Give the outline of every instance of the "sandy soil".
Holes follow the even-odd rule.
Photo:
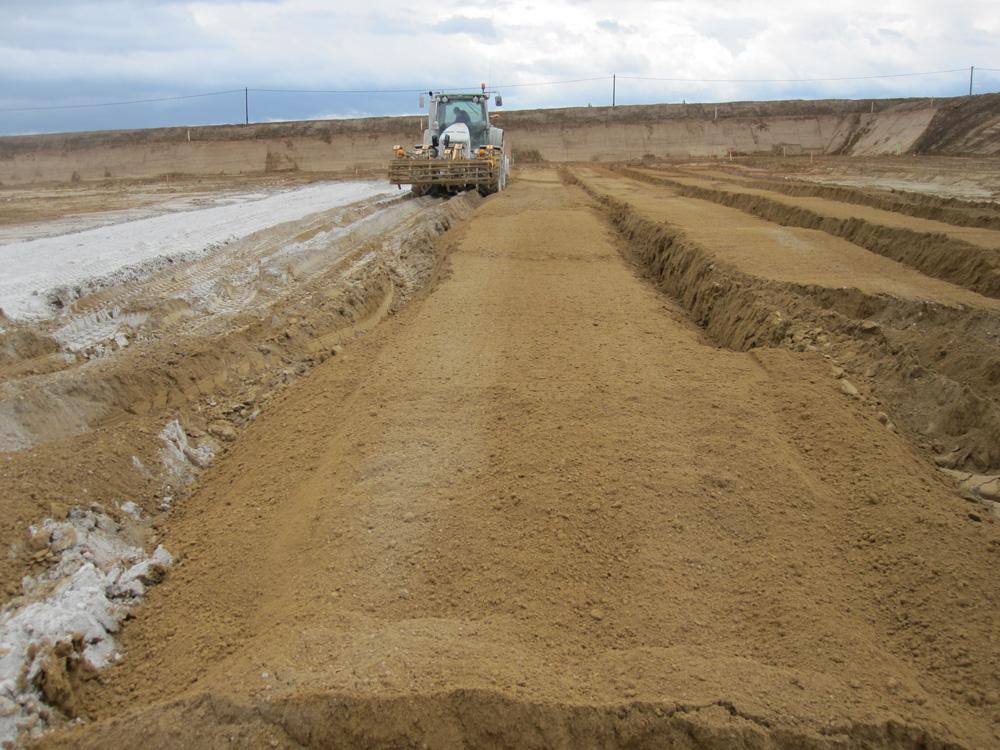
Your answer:
[[[976,171],[987,170],[1000,149],[1000,93],[949,98],[759,101],[582,107],[530,110],[494,108],[495,124],[505,129],[513,163],[572,162],[724,157],[731,154],[765,161],[781,158],[783,171],[798,168],[794,158],[811,155],[861,156],[870,169],[849,168],[863,184],[887,186],[903,180],[904,188],[968,198],[971,185],[950,187],[954,178],[963,178],[948,166],[897,169],[892,163],[919,155],[982,157]],[[106,131],[0,137],[0,201],[9,187],[53,183],[74,184],[187,175],[293,175],[310,172],[358,176],[383,174],[397,145],[420,142],[425,116],[408,116]],[[997,183],[994,178],[983,197],[996,196]],[[507,98],[507,105],[517,107],[516,96]]]
[[[20,237],[46,236],[64,224],[72,222],[74,227],[79,227],[81,221],[88,221],[93,225],[115,222],[117,213],[128,211],[132,217],[136,209],[148,209],[150,216],[181,208],[212,204],[225,200],[228,195],[243,193],[248,190],[268,191],[315,181],[317,176],[298,173],[247,177],[238,180],[214,177],[194,178],[160,177],[148,180],[106,181],[95,183],[46,184],[5,190],[1,196],[5,210],[0,213],[0,224],[7,232],[22,231]]]
[[[855,197],[795,196],[713,166],[716,176],[691,178],[698,166],[617,171],[596,166],[523,171],[496,197],[400,201],[376,232],[343,249],[347,258],[378,257],[350,274],[338,263],[313,269],[239,315],[163,317],[162,330],[133,346],[49,373],[22,367],[54,353],[45,329],[9,328],[50,353],[8,354],[6,390],[34,444],[4,456],[2,541],[14,552],[0,566],[9,605],[21,599],[16,581],[50,561],[27,543],[25,526],[77,504],[98,503],[114,517],[127,498],[141,504],[154,535],[180,560],[132,613],[118,639],[124,659],[96,675],[78,669],[73,653],[55,652],[51,711],[34,722],[65,727],[35,742],[38,747],[594,747],[1000,747],[1000,662],[997,494],[997,299],[929,239],[918,257],[906,256],[910,233],[947,237],[959,224],[884,202],[852,220],[869,228],[851,240],[838,229]],[[160,465],[160,429],[174,418],[196,445],[213,445],[215,461],[177,473],[134,470]],[[72,435],[43,417],[54,393],[66,404],[97,404]],[[276,248],[324,224],[262,236],[261,247]],[[976,262],[988,263],[997,245],[978,241]],[[803,209],[832,221],[803,227]],[[990,212],[962,204],[964,216]],[[879,235],[874,251],[860,236]]]

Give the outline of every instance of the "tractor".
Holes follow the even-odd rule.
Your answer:
[[[398,185],[410,184],[414,194],[450,195],[475,188],[484,196],[501,191],[505,186],[509,170],[509,160],[505,148],[503,130],[491,124],[487,105],[489,97],[484,83],[480,93],[429,93],[429,113],[422,143],[408,150],[400,146],[394,146],[395,154],[389,165],[388,174],[390,183]],[[502,107],[502,98],[497,94],[494,102]]]

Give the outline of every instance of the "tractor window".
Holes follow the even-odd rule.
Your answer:
[[[453,124],[457,122],[461,122],[471,127],[475,123],[482,123],[483,119],[482,103],[470,101],[452,101],[443,106],[446,111],[446,115],[443,121],[445,126]]]

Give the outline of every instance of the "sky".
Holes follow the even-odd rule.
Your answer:
[[[436,0],[430,3],[390,0],[0,0],[0,135],[419,114],[419,91],[478,88],[482,82],[501,93],[507,110],[681,102],[932,96],[968,95],[972,68],[973,93],[1000,92],[1000,4],[992,0],[822,0],[462,0]]]

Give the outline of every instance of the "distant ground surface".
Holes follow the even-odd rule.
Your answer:
[[[95,676],[85,665],[86,638],[28,652],[24,677],[0,686],[8,730],[43,747],[454,747],[1000,747],[1000,651],[995,616],[1000,600],[1000,479],[1000,214],[996,169],[964,158],[761,158],[521,168],[503,194],[441,200],[382,192],[378,185],[292,185],[286,177],[7,190],[0,239],[30,254],[74,226],[119,228],[168,214],[177,227],[198,211],[317,190],[365,195],[276,222],[148,275],[73,296],[44,318],[4,320],[0,342],[0,413],[5,441],[0,539],[12,553],[0,562],[4,619],[59,589],[44,573],[85,541],[35,527],[87,508],[148,549],[162,543],[178,562],[143,576],[143,598],[113,590],[127,618],[113,635],[118,659]]]
[[[833,156],[976,156],[994,160],[1000,153],[1000,93],[962,97],[862,100],[802,100],[703,104],[691,103],[528,110],[491,109],[491,123],[503,129],[505,149],[516,164],[701,158]],[[0,142],[0,187],[52,183],[73,183],[186,176],[331,174],[344,176],[383,175],[398,145],[421,143],[427,116],[389,117],[149,129],[1,137]],[[517,103],[508,96],[508,107]]]
[[[1000,201],[1000,161],[993,159],[981,159],[970,169],[969,159],[944,157],[929,159],[916,157],[870,160],[847,157],[840,159],[824,159],[821,166],[810,166],[803,178],[820,182],[893,192],[904,191],[926,194],[933,197],[950,198],[969,201]],[[774,164],[775,170],[784,171],[779,164]]]
[[[7,241],[0,230],[0,261],[8,270],[0,284],[0,308],[8,317],[19,320],[49,319],[93,289],[143,278],[158,269],[194,259],[201,259],[260,230],[301,220],[307,216],[367,200],[376,203],[391,199],[398,190],[384,181],[344,183],[324,183],[286,191],[237,194],[219,197],[214,205],[206,199],[186,212],[180,204],[169,205],[169,212],[156,216],[143,216],[147,211],[111,215],[112,224],[90,228],[88,222],[66,221],[61,233],[54,236]],[[308,253],[308,245],[299,243],[280,250],[283,255]],[[320,234],[327,243],[336,231],[328,227]]]

